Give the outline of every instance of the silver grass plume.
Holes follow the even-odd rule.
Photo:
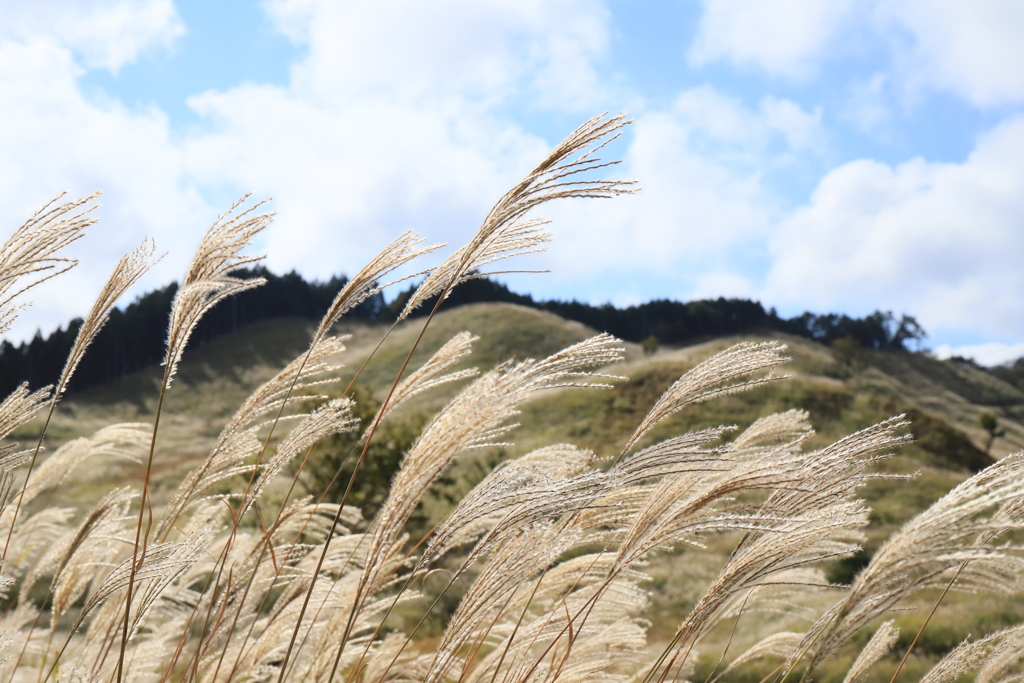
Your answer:
[[[371,539],[365,586],[373,593],[380,589],[375,564],[390,554],[402,530],[426,491],[457,454],[467,449],[489,446],[515,426],[504,423],[518,413],[518,406],[536,392],[545,389],[568,387],[610,387],[607,383],[585,381],[610,377],[585,370],[619,361],[623,352],[618,340],[608,334],[602,334],[569,347],[541,361],[529,359],[513,365],[506,363],[483,375],[466,388],[436,417],[423,430],[404,459],[381,511]]]
[[[959,679],[973,670],[997,658],[1001,658],[1013,648],[1019,647],[1021,634],[1024,633],[1024,626],[1018,626],[992,634],[973,642],[964,642],[945,656],[921,679],[921,683],[950,683]]]
[[[411,231],[405,233],[384,248],[345,285],[330,305],[315,333],[309,349],[290,366],[292,380],[280,383],[277,415],[271,423],[271,433],[281,417],[285,403],[289,401],[301,375],[320,353],[331,327],[346,313],[374,294],[391,285],[422,273],[407,276],[383,285],[379,284],[380,279],[419,256],[433,251],[443,245],[435,245],[419,249],[415,248],[425,240]],[[276,463],[271,463],[258,484],[260,488],[268,479],[268,474],[277,466],[283,466],[283,461],[279,457]],[[242,508],[242,512],[255,497],[247,485]],[[437,380],[436,385],[448,381],[427,375],[415,379],[423,381]],[[249,438],[250,447],[259,445],[251,432],[237,435]],[[306,444],[309,449],[321,438],[329,433],[325,431],[316,439]],[[256,465],[258,466],[264,451],[260,450]],[[291,458],[299,453],[295,452],[286,457]],[[383,416],[383,410],[377,415],[378,419]],[[242,453],[246,449],[234,449]]]
[[[648,606],[647,593],[637,585],[648,578],[639,572],[622,572],[617,579],[610,581],[593,570],[605,559],[601,553],[596,564],[590,556],[582,562],[571,561],[563,563],[525,586],[516,594],[524,597],[509,604],[509,616],[498,635],[506,637],[480,665],[481,673],[473,679],[479,682],[487,678],[488,671],[496,668],[502,681],[509,683],[524,683],[529,680],[557,677],[578,667],[611,666],[615,661],[593,659],[594,649],[606,648],[605,657],[622,658],[623,669],[628,669],[638,664],[602,638],[608,626],[631,624],[634,635],[643,630],[643,623],[636,618]],[[530,602],[542,609],[535,615],[528,608]],[[587,612],[584,621],[573,618],[583,612]],[[563,566],[570,571],[554,572]],[[521,616],[524,623],[516,625]],[[533,600],[528,599],[537,590]]]
[[[403,649],[405,635],[397,631],[384,636],[372,658],[368,658],[363,671],[363,681],[387,681],[391,683],[418,683],[426,678],[433,657],[421,655],[415,650]]]
[[[140,246],[122,256],[81,325],[54,392],[54,400],[58,400],[65,390],[67,385],[89,346],[108,320],[110,312],[118,300],[147,272],[163,257],[154,258],[155,250],[155,241],[146,238]]]
[[[992,653],[984,664],[979,669],[974,683],[1006,683],[1010,680],[1020,680],[1023,674],[1010,677],[1011,671],[1014,667],[1024,661],[1024,629],[1017,627],[1003,632],[1003,642],[998,651]]]
[[[684,470],[662,478],[649,493],[643,504],[632,517],[618,549],[618,566],[627,566],[653,550],[682,541],[691,541],[698,535],[717,530],[771,528],[778,520],[768,518],[753,520],[749,515],[719,510],[720,501],[729,501],[739,491],[768,490],[793,481],[796,471],[808,456],[795,449],[796,444],[786,444],[753,457],[735,460],[722,468],[704,467],[691,471]],[[706,430],[694,436],[712,439],[716,433]],[[661,451],[661,443],[651,448]],[[698,437],[693,445],[701,445]]]
[[[776,413],[756,420],[733,441],[731,445],[732,450],[739,451],[747,448],[782,443],[792,442],[805,435],[809,435],[813,431],[809,419],[809,415],[806,411],[793,409],[782,413]]]
[[[492,263],[517,255],[542,250],[542,245],[550,239],[550,233],[540,228],[546,221],[523,219],[531,209],[547,201],[571,197],[608,198],[637,191],[633,181],[586,180],[582,175],[620,162],[605,162],[593,155],[617,136],[621,128],[629,123],[623,114],[610,117],[603,115],[592,118],[563,140],[549,155],[522,180],[497,201],[472,239],[449,257],[426,278],[407,303],[399,318],[403,319],[427,300],[436,295],[447,296],[456,285],[465,280],[486,275],[478,270]]]
[[[524,588],[524,583],[553,563],[559,555],[573,544],[573,536],[549,524],[526,527],[516,534],[507,536],[496,545],[491,555],[453,615],[437,648],[433,663],[423,683],[440,683],[451,668],[460,662],[459,654],[467,644],[480,637],[484,637],[490,623],[496,621],[508,599],[508,594]]]
[[[382,420],[385,414],[389,413],[413,396],[445,384],[473,377],[480,373],[475,367],[444,374],[459,362],[470,355],[473,343],[480,338],[468,332],[461,332],[456,335],[433,354],[422,366],[402,380],[395,389],[387,406],[382,408],[368,424],[373,425]],[[365,432],[364,438],[369,434]]]
[[[771,371],[777,366],[789,360],[781,353],[786,349],[786,345],[776,342],[751,343],[745,342],[733,346],[703,362],[685,374],[667,390],[652,408],[623,449],[624,453],[628,451],[657,424],[679,411],[686,405],[743,390],[778,379]],[[723,383],[762,371],[768,370],[767,374],[759,378],[722,386]]]
[[[133,634],[152,605],[175,579],[183,573],[201,557],[212,540],[212,534],[205,531],[187,536],[176,542],[151,544],[147,550],[146,563],[133,571],[133,558],[128,558],[119,564],[89,597],[82,609],[72,633],[76,630],[88,614],[102,604],[114,604],[120,612],[120,605],[107,599],[125,589],[131,584],[136,588],[129,634]]]
[[[803,633],[780,631],[766,637],[753,645],[730,662],[726,668],[712,679],[712,683],[733,672],[741,666],[763,657],[776,657],[784,659],[790,657],[803,638]]]
[[[402,536],[402,531],[427,489],[458,454],[467,449],[498,445],[495,441],[515,427],[504,423],[518,412],[518,406],[537,391],[555,388],[578,387],[611,387],[606,383],[588,380],[619,378],[587,370],[621,360],[623,351],[618,340],[608,334],[602,334],[566,348],[541,361],[530,359],[514,364],[507,362],[480,377],[465,389],[425,427],[403,460],[371,533],[366,559],[349,619],[351,625],[363,617],[369,600],[395,579],[393,573],[402,565],[394,561]],[[338,648],[340,658],[344,646],[343,642]]]
[[[6,556],[19,513],[33,482],[32,477],[36,461],[41,449],[43,438],[57,402],[62,396],[74,372],[77,368],[88,347],[105,324],[111,310],[119,298],[143,276],[155,263],[152,259],[155,246],[151,240],[145,240],[141,246],[129,252],[121,258],[81,325],[51,397],[49,411],[29,463],[22,490],[18,496],[4,550]],[[68,243],[78,238],[70,235],[80,235],[80,229],[93,221],[83,220],[84,212],[66,221],[61,221],[55,227],[58,233],[64,234],[63,242]],[[64,207],[77,208],[74,202]],[[62,242],[62,238],[56,238],[57,243]],[[49,276],[64,272],[60,270]]]
[[[863,683],[872,667],[879,660],[889,652],[898,639],[900,629],[894,625],[894,621],[890,620],[882,623],[862,650],[844,678],[843,683]]]
[[[506,512],[503,517],[484,534],[463,562],[460,572],[478,559],[480,555],[489,552],[492,546],[508,534],[525,525],[556,519],[566,513],[584,512],[590,509],[601,496],[617,484],[616,477],[600,472],[588,472],[574,477],[541,481],[522,490],[519,501]],[[574,517],[565,525],[575,524],[579,518]]]
[[[353,402],[349,399],[332,399],[304,417],[300,423],[296,425],[278,447],[276,453],[270,458],[256,483],[248,492],[241,505],[239,515],[243,514],[259,497],[266,486],[292,459],[313,446],[327,436],[357,429],[359,424],[358,419],[352,416],[351,409]]]
[[[28,590],[41,573],[52,569],[52,606],[51,629],[55,629],[60,618],[84,593],[88,586],[102,577],[101,572],[109,566],[109,558],[120,549],[121,541],[118,537],[128,519],[129,504],[134,495],[128,486],[108,493],[89,513],[74,532],[63,542],[56,544],[51,552],[53,566],[43,557],[26,579],[22,591],[26,598]]]
[[[685,654],[685,648],[691,648],[697,636],[706,630],[708,623],[727,598],[744,589],[764,583],[776,572],[806,565],[853,552],[858,547],[847,544],[829,542],[831,538],[846,530],[867,525],[867,510],[857,501],[846,501],[822,509],[811,511],[792,521],[766,520],[757,516],[750,518],[746,543],[734,551],[727,564],[677,630],[677,654]],[[755,526],[754,520],[764,521],[761,526]]]
[[[558,668],[554,679],[555,683],[574,683],[584,680],[597,683],[625,683],[629,678],[622,672],[639,665],[638,655],[644,654],[647,643],[646,628],[634,618],[623,617],[609,624],[601,624],[595,628],[592,624],[582,637],[578,636],[571,649]],[[636,611],[641,611],[640,605]]]
[[[552,488],[585,472],[595,460],[594,452],[581,450],[569,444],[558,444],[534,451],[515,460],[507,461],[491,472],[460,501],[433,533],[420,561],[422,566],[458,546],[473,543],[511,515],[511,510],[535,506],[553,498],[565,505],[565,499],[552,495]],[[529,515],[531,521],[539,515]]]
[[[388,245],[349,281],[337,295],[325,314],[311,342],[309,350],[291,365],[291,381],[282,382],[276,417],[271,421],[271,434],[281,418],[285,404],[289,401],[301,375],[320,351],[331,327],[347,312],[377,292],[390,285],[416,275],[410,275],[384,285],[378,284],[380,279],[419,256],[437,249],[439,245],[415,249],[424,240],[413,232],[407,232]],[[250,489],[254,481],[251,477],[243,498],[243,513],[255,496]],[[238,436],[248,437],[249,447],[260,447],[252,431]],[[260,463],[270,436],[259,451],[256,466]],[[221,472],[238,473],[243,466],[237,465]],[[259,483],[260,487],[268,481],[266,469]],[[248,449],[235,449],[236,461],[243,459],[236,456]],[[320,437],[306,444],[310,450]],[[283,461],[280,457],[274,466],[283,466]],[[324,431],[321,436],[326,436],[330,431]],[[236,518],[235,528],[241,515]],[[294,457],[298,452],[286,456]],[[231,537],[236,533],[233,527]]]
[[[895,477],[885,474],[879,474],[867,471],[866,467],[873,462],[890,457],[893,450],[913,440],[909,434],[899,435],[898,431],[909,424],[901,415],[845,437],[816,453],[801,463],[801,471],[797,473],[796,485],[777,488],[761,508],[761,514],[788,515],[797,515],[806,510],[823,508],[838,500],[855,498],[857,488],[873,479]],[[812,481],[814,485],[805,484]]]
[[[253,238],[270,224],[273,214],[252,214],[265,202],[259,202],[243,210],[239,210],[250,195],[246,195],[216,220],[203,237],[180,287],[173,299],[164,361],[166,381],[164,386],[169,386],[190,336],[204,314],[225,298],[260,285],[266,281],[261,278],[244,279],[232,276],[231,272],[259,261],[263,257],[245,257],[240,254],[241,250],[250,244]]]
[[[49,506],[23,518],[19,523],[14,536],[7,561],[9,568],[18,573],[32,567],[54,545],[66,534],[68,521],[73,517],[74,509]]]
[[[3,547],[0,553],[0,564],[8,557],[12,536],[17,525],[18,517],[31,473],[42,444],[42,431],[33,451],[13,452],[17,444],[0,448],[0,526],[5,526],[7,530]],[[6,438],[13,430],[29,420],[49,401],[51,415],[57,399],[56,394],[50,394],[51,386],[33,392],[29,392],[27,383],[23,383],[10,394],[0,405],[0,439]],[[29,462],[28,474],[20,492],[16,495],[17,503],[11,507],[9,496],[14,484],[14,469],[26,462]]]
[[[671,475],[719,472],[726,470],[734,464],[722,459],[723,449],[707,447],[735,427],[725,427],[709,428],[671,438],[644,449],[624,460],[620,460],[610,471],[620,477],[622,485],[635,484],[645,480]]]
[[[39,410],[45,406],[51,395],[50,391],[51,387],[47,387],[33,391],[29,390],[27,383],[23,383],[10,394],[0,405],[0,439],[6,438],[12,431],[32,418]]]
[[[786,621],[801,620],[808,623],[814,623],[821,613],[818,605],[822,592],[839,590],[836,585],[829,583],[823,572],[819,568],[801,567],[796,569],[780,572],[774,575],[770,581],[759,585],[744,594],[742,599],[738,595],[729,607],[722,609],[721,619],[737,617],[747,614],[755,613],[759,615],[762,621],[773,616]]]
[[[958,586],[982,587],[999,592],[1012,592],[1019,587],[1020,576],[1024,573],[1024,561],[1015,552],[1016,546],[992,546],[987,543],[1006,530],[1024,528],[1018,503],[1024,495],[1024,451],[1008,456],[966,480],[905,525],[885,542],[866,567],[857,575],[846,598],[838,605],[819,636],[808,634],[805,645],[811,650],[808,672],[849,639],[857,631],[920,589],[947,584],[951,572],[958,572]]]
[[[46,204],[12,234],[0,249],[0,334],[6,332],[14,321],[19,307],[13,302],[17,297],[39,284],[66,271],[75,265],[77,261],[57,256],[58,252],[84,235],[84,229],[97,221],[89,214],[97,205],[86,206],[97,197],[97,193],[80,199],[58,204],[64,195],[60,195]]]
[[[240,253],[258,233],[267,227],[272,219],[272,215],[252,213],[264,203],[260,202],[243,210],[238,209],[248,199],[247,194],[216,220],[204,235],[187,272],[172,302],[164,362],[164,370],[148,458],[146,464],[132,556],[129,570],[116,679],[120,683],[123,677],[125,655],[130,633],[130,614],[135,593],[135,576],[146,558],[152,522],[152,511],[149,496],[150,478],[162,403],[192,333],[203,316],[223,299],[265,283],[262,278],[244,279],[230,275],[233,271],[258,261],[262,257],[245,257]],[[148,508],[149,520],[143,532],[143,519]],[[140,546],[142,560],[138,561]]]
[[[276,375],[254,391],[238,409],[222,430],[214,447],[203,463],[188,473],[168,504],[157,530],[157,538],[166,539],[178,516],[213,486],[235,475],[249,472],[250,468],[243,463],[249,456],[259,451],[262,442],[257,438],[257,431],[264,425],[263,420],[281,410],[284,405],[316,397],[295,397],[296,392],[320,384],[327,375],[341,367],[328,361],[345,350],[344,342],[348,337],[325,336],[295,359]]]
[[[47,459],[36,470],[31,486],[26,487],[24,494],[24,503],[28,503],[44,490],[58,486],[79,467],[86,461],[95,458],[115,458],[140,463],[148,446],[150,425],[143,423],[122,423],[110,425],[99,430],[89,437],[82,437],[69,441],[62,445]]]
[[[854,552],[859,546],[848,542],[857,538],[853,531],[867,524],[867,510],[855,494],[856,487],[877,476],[865,470],[867,465],[907,440],[895,432],[906,423],[896,418],[851,435],[816,453],[781,450],[775,452],[784,457],[762,456],[724,476],[727,490],[738,491],[731,479],[736,476],[745,490],[768,488],[772,492],[754,514],[732,521],[731,516],[721,516],[738,527],[745,522],[748,530],[733,552],[727,564],[676,631],[675,652],[669,660],[668,668],[680,655],[685,659],[690,648],[728,598],[742,590],[763,584],[776,574]],[[717,491],[698,495],[697,501],[709,495],[720,496]],[[686,519],[687,527],[695,523]]]
[[[407,231],[397,238],[380,252],[355,275],[351,278],[337,295],[323,317],[314,337],[315,341],[326,335],[334,324],[349,311],[374,294],[392,285],[424,273],[416,273],[382,285],[378,281],[415,258],[434,251],[444,245],[433,245],[416,249],[425,239],[411,231]]]

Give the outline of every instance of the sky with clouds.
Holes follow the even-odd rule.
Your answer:
[[[140,286],[140,292],[177,279],[207,225],[244,192],[271,198],[278,217],[257,246],[271,269],[321,278],[351,272],[406,228],[455,246],[468,239],[491,204],[568,132],[595,113],[625,111],[636,121],[606,152],[624,160],[612,173],[640,181],[641,193],[605,202],[574,201],[542,207],[556,236],[548,252],[523,258],[515,265],[551,273],[508,276],[511,287],[540,297],[629,304],[657,298],[749,297],[790,316],[807,310],[862,315],[878,309],[917,316],[938,354],[960,353],[990,364],[1024,355],[1024,3],[1014,0],[728,0],[632,2],[628,0],[381,0],[369,4],[334,0],[52,0],[37,4],[0,0],[0,223],[11,231],[55,194],[104,192],[99,224],[72,248],[81,265],[53,285],[39,288],[12,334],[16,340],[83,314],[118,256],[151,235],[168,255]]]

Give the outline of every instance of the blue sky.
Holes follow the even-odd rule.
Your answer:
[[[930,333],[929,345],[940,355],[960,353],[991,364],[1024,355],[1024,139],[1024,4],[1013,0],[787,0],[686,2],[606,0],[384,0],[370,4],[315,0],[225,1],[83,0],[22,3],[0,1],[0,223],[13,229],[54,194],[104,192],[99,224],[73,250],[82,263],[60,283],[40,288],[11,335],[17,340],[82,314],[119,254],[151,235],[168,255],[139,287],[146,290],[177,278],[206,226],[244,192],[273,197],[277,220],[257,246],[272,269],[320,278],[351,271],[406,228],[457,246],[470,236],[491,203],[575,126],[599,111],[627,111],[636,121],[608,153],[624,160],[614,173],[640,181],[642,193],[608,202],[571,202],[542,208],[556,236],[548,252],[521,259],[516,266],[552,272],[507,277],[513,288],[540,296],[626,304],[657,298],[749,296],[790,316],[806,310],[860,315],[879,309],[914,315]]]

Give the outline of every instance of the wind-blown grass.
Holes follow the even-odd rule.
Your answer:
[[[898,416],[813,450],[807,412],[793,410],[762,418],[743,430],[716,425],[654,441],[669,418],[696,404],[784,379],[785,346],[775,342],[738,344],[700,363],[673,383],[636,426],[621,452],[605,459],[571,444],[555,444],[504,460],[421,538],[411,536],[414,511],[445,471],[471,450],[502,446],[512,452],[517,418],[527,401],[552,391],[614,391],[620,377],[604,369],[624,359],[621,342],[603,333],[542,358],[503,362],[487,372],[453,369],[472,351],[473,335],[458,333],[417,369],[408,366],[434,314],[428,315],[383,404],[362,431],[352,412],[352,382],[325,403],[316,388],[333,383],[346,343],[331,330],[350,308],[381,288],[380,280],[435,251],[410,232],[388,245],[340,292],[305,351],[254,392],[227,423],[209,454],[157,505],[150,489],[162,404],[194,326],[219,300],[260,283],[232,277],[233,269],[256,260],[243,250],[272,217],[238,204],[217,221],[202,241],[172,308],[160,399],[153,425],[114,425],[63,446],[39,464],[46,426],[33,450],[0,450],[0,531],[4,538],[1,673],[7,680],[400,681],[516,683],[530,681],[656,682],[693,676],[698,652],[715,629],[731,633],[706,681],[731,680],[747,667],[761,664],[768,680],[810,679],[831,659],[849,657],[845,681],[863,683],[898,644],[899,630],[887,616],[929,587],[1017,594],[1024,569],[1016,534],[1024,523],[1024,454],[1013,454],[967,480],[892,536],[848,586],[828,584],[821,567],[859,550],[869,511],[857,489],[885,475],[876,463],[907,442],[906,421]],[[577,197],[607,198],[634,191],[633,183],[594,177],[609,164],[594,156],[627,123],[622,116],[592,118],[496,203],[473,238],[428,273],[399,318],[431,299],[439,302],[486,264],[542,248],[550,236],[528,212],[548,200]],[[378,429],[410,397],[455,383],[465,383],[424,428],[404,457],[383,504],[368,517],[345,503]],[[43,208],[0,252],[0,325],[17,313],[16,294],[68,264],[57,253],[91,220],[76,212],[85,201]],[[700,547],[731,539],[733,551],[663,643],[648,640],[647,561],[676,547]],[[125,257],[98,298],[56,388],[19,388],[0,404],[0,437],[5,437],[57,400],[115,301],[153,262],[149,243]],[[954,647],[923,680],[947,682],[974,671],[987,683],[1021,679],[1021,630],[1016,626]],[[316,443],[341,431],[353,433],[360,452],[341,504],[294,495],[297,478]],[[115,488],[82,513],[58,506],[60,485],[77,467],[114,458],[132,460],[145,470],[140,484]],[[764,609],[802,616],[809,625],[800,630],[792,623],[736,653],[731,642]],[[425,637],[425,623],[440,619],[438,637]]]

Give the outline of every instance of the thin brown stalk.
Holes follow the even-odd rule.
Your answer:
[[[494,618],[488,626],[480,635],[469,656],[467,657],[461,673],[456,683],[462,683],[469,672],[473,662],[484,644],[488,636],[503,615],[509,604],[516,593],[514,589],[508,596],[500,609],[496,611]],[[521,621],[523,613],[521,611],[520,619]]]
[[[257,458],[243,497],[243,506],[250,493],[260,465],[288,400],[311,354],[333,325],[347,312],[373,294],[394,283],[382,286],[377,284],[378,279],[417,257],[435,250],[442,245],[435,245],[419,249],[414,248],[424,240],[411,232],[407,232],[391,243],[354,277],[346,285],[335,298],[320,324],[298,370],[295,374],[277,413]],[[228,542],[222,555],[215,591],[225,562],[241,516],[240,514],[232,526]],[[202,649],[203,638],[201,634],[199,642]],[[341,514],[344,502],[337,512]],[[199,660],[199,649],[195,660]],[[383,338],[377,347],[383,343]],[[368,362],[368,357],[363,366]]]
[[[152,518],[142,534],[143,516],[149,505],[148,499],[152,466],[163,401],[192,333],[202,317],[223,299],[262,284],[262,279],[243,280],[229,274],[241,267],[258,261],[260,257],[242,257],[240,252],[257,234],[268,226],[271,219],[270,215],[250,215],[262,202],[235,213],[248,198],[248,194],[215,221],[202,240],[172,304],[164,362],[164,371],[144,477],[125,607],[125,612],[116,677],[117,683],[122,682],[135,575],[145,558]],[[139,553],[140,541],[142,546],[141,561]]]
[[[396,326],[397,322],[392,324],[374,348],[361,365],[342,394],[342,399],[348,395],[355,383],[370,361]],[[313,444],[309,449],[293,478],[285,498],[285,502],[282,503],[272,528],[276,528],[280,520],[280,516],[308,459],[317,444]],[[348,459],[346,458],[330,482],[320,494],[314,509],[321,503],[342,471]],[[291,544],[292,548],[297,544],[314,513],[312,509],[303,525],[297,533]],[[244,648],[241,648],[228,677],[228,683],[233,677],[244,653]],[[234,627],[234,623],[228,634],[222,654],[226,652]],[[258,609],[262,609],[270,594],[265,594]],[[255,622],[249,626],[248,638],[255,626]],[[274,578],[275,582],[281,573],[277,572]]]
[[[778,673],[787,665],[784,661],[783,663],[778,666],[763,677],[758,683],[766,683],[774,675]]]
[[[329,547],[331,539],[340,520],[341,512],[353,488],[355,479],[379,424],[379,420],[386,409],[431,321],[443,298],[439,298],[434,308],[421,329],[412,347],[406,357],[388,394],[372,424],[360,454],[353,467],[353,471],[325,541],[322,551],[298,616],[296,620],[296,625],[281,665],[278,683],[283,683],[285,671],[306,610]],[[340,654],[354,622],[356,605],[354,604],[339,647],[339,654],[332,669],[331,678],[334,676],[338,662],[340,662]]]
[[[896,679],[907,661],[928,624],[936,612],[939,606],[956,581],[967,567],[968,563],[966,562],[959,567],[957,571],[947,584],[938,598],[935,602],[900,662],[891,678],[890,683],[895,683]]]
[[[140,542],[143,538],[142,530],[144,513],[147,507],[150,480],[157,436],[162,408],[171,370],[169,363],[165,370],[157,405],[156,410],[150,448],[148,453],[143,482],[142,498],[140,503],[133,548],[131,570],[125,603],[125,610],[118,662],[116,672],[116,679],[118,683],[122,682],[124,660],[129,632],[130,617],[135,575],[139,565],[139,554]],[[145,549],[143,540],[142,558],[145,559]],[[145,537],[148,537],[149,530],[147,526]]]
[[[705,683],[710,683],[715,673],[722,664],[730,648],[736,633],[739,622],[745,608],[748,600],[753,592],[753,590],[747,592],[740,607],[739,612],[734,621],[728,640],[720,658],[713,669],[706,678]]]

